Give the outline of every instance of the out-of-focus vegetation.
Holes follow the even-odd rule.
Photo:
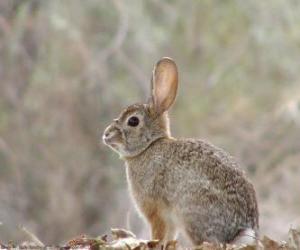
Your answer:
[[[134,0],[128,1],[68,0],[64,1],[14,0],[0,0],[0,220],[3,224],[0,228],[0,240],[19,239],[16,227],[22,223],[47,243],[58,242],[82,233],[97,235],[107,231],[112,227],[126,227],[142,237],[149,231],[137,215],[127,192],[124,168],[117,155],[100,143],[100,137],[104,128],[126,105],[145,99],[148,94],[151,71],[155,62],[164,55],[174,58],[178,64],[180,72],[179,95],[170,115],[173,135],[179,137],[195,137],[204,138],[224,148],[237,158],[256,187],[260,209],[261,231],[278,239],[284,237],[290,226],[299,227],[300,221],[300,2],[275,0],[269,1],[182,1]]]

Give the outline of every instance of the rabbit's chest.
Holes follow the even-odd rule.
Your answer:
[[[150,198],[163,198],[165,191],[165,180],[164,167],[159,164],[153,163],[145,165],[143,167],[142,163],[139,169],[133,169],[129,166],[127,166],[127,179],[129,186],[129,188],[133,194],[136,199],[147,197]]]

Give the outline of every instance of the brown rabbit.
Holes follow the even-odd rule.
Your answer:
[[[125,160],[127,177],[130,191],[136,203],[137,207],[151,225],[152,238],[161,240],[165,242],[174,239],[176,232],[180,231],[186,234],[194,244],[199,244],[205,241],[227,243],[253,242],[257,234],[259,225],[258,218],[258,211],[255,191],[252,185],[246,178],[236,162],[229,154],[207,142],[196,139],[176,139],[171,137],[167,112],[175,100],[178,84],[178,75],[176,63],[171,58],[162,58],[156,65],[153,72],[152,83],[152,95],[150,101],[144,104],[134,104],[125,109],[105,130],[103,136],[104,143],[112,148]]]

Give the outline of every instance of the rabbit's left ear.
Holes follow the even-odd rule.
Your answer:
[[[158,61],[153,71],[152,82],[152,104],[156,113],[159,115],[168,110],[175,100],[178,86],[178,74],[177,67],[174,61],[170,58],[165,57]]]

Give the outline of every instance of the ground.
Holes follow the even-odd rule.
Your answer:
[[[91,237],[84,235],[82,235],[70,240],[65,244],[61,246],[50,246],[46,249],[89,249],[93,250],[102,249],[118,250],[127,249],[137,250],[158,249],[163,249],[163,247],[158,240],[147,240],[137,239],[135,235],[131,232],[123,229],[111,229],[110,235],[104,235],[97,237]],[[166,250],[181,249],[218,250],[233,250],[237,249],[242,250],[256,250],[254,249],[268,250],[285,249],[300,250],[300,232],[291,228],[288,233],[289,238],[288,242],[279,242],[271,239],[266,236],[256,242],[256,245],[240,246],[216,244],[205,242],[201,246],[189,247],[181,246],[177,241],[169,241],[165,247]],[[19,245],[16,245],[12,242],[5,244],[0,243],[0,249],[45,249],[46,246],[34,235],[24,228],[23,227],[24,232],[28,235],[29,241],[24,242]]]

